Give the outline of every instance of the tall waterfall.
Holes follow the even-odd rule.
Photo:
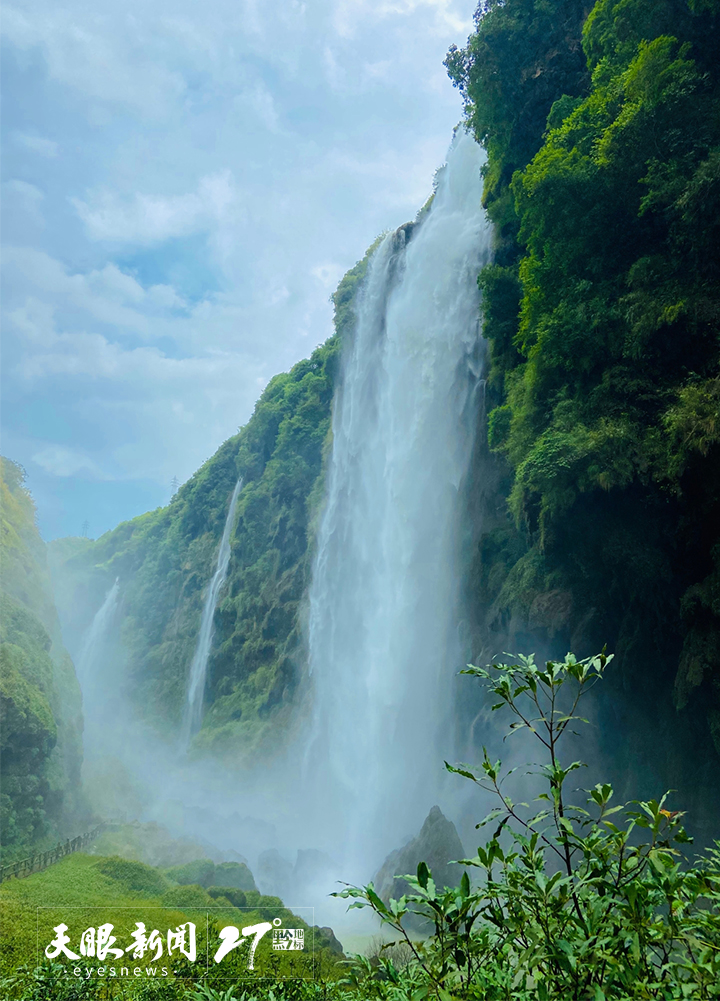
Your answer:
[[[182,731],[185,745],[194,733],[201,725],[207,667],[212,642],[214,617],[220,592],[226,577],[230,556],[230,538],[234,523],[237,504],[242,485],[242,478],[236,484],[232,495],[218,553],[216,569],[206,595],[196,647],[190,669]]]
[[[308,795],[320,826],[336,846],[344,845],[346,861],[366,870],[418,829],[440,789],[443,756],[452,755],[451,694],[453,676],[463,664],[458,634],[459,562],[463,485],[473,445],[481,364],[477,273],[490,251],[490,229],[481,205],[481,149],[462,129],[457,131],[429,211],[417,224],[387,235],[374,252],[357,306],[355,337],[346,347],[343,378],[333,411],[333,443],[311,587],[308,632],[310,673],[314,689],[314,721],[304,769]]]
[[[115,622],[119,598],[119,578],[115,579],[83,637],[76,663],[78,681],[82,692],[84,724],[83,742],[86,752],[90,747],[94,749],[105,744],[107,736],[106,726],[108,702],[117,703],[115,666],[112,649],[112,632]]]

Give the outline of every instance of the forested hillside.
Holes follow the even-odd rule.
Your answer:
[[[609,678],[606,738],[627,777],[638,767],[685,791],[696,785],[705,807],[720,766],[720,280],[720,38],[717,0],[543,0],[485,0],[478,9],[476,28],[465,49],[451,49],[445,65],[464,96],[468,124],[488,151],[484,200],[496,228],[495,261],[479,275],[484,297],[484,333],[490,344],[488,441],[509,514],[487,522],[475,565],[473,586],[480,633],[491,650],[501,639],[515,649],[591,652],[606,643],[617,659]]]
[[[27,852],[27,847],[74,832],[73,825],[83,814],[79,788],[82,756],[82,723],[80,691],[71,659],[61,643],[60,627],[52,596],[46,562],[45,547],[35,525],[35,507],[24,485],[24,470],[5,458],[1,459],[2,519],[0,541],[0,684],[1,820],[4,860]]]
[[[199,628],[204,592],[213,571],[231,494],[238,478],[242,480],[228,576],[215,618],[215,633],[206,693],[207,711],[195,746],[218,753],[256,749],[262,739],[276,743],[276,734],[293,703],[302,660],[299,615],[308,580],[308,543],[313,513],[321,499],[321,472],[341,343],[350,333],[354,320],[352,301],[367,264],[367,256],[345,275],[334,296],[336,334],[288,373],[276,376],[265,389],[248,424],[227,441],[176,494],[169,506],[124,523],[95,542],[62,539],[51,545],[52,566],[66,634],[76,646],[116,576],[120,581],[122,646],[129,673],[129,690],[137,708],[153,726],[169,735],[176,732],[182,716],[189,671]]]

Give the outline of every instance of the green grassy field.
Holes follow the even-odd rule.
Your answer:
[[[3,923],[0,950],[0,995],[5,999],[106,998],[187,997],[202,984],[211,982],[223,992],[240,983],[244,991],[272,982],[288,984],[337,977],[338,957],[320,929],[311,927],[312,915],[308,908],[307,921],[286,909],[278,898],[227,888],[177,884],[160,869],[126,859],[77,853],[26,879],[9,881],[0,886],[0,917]],[[216,962],[219,946],[237,944]],[[260,936],[249,969],[251,945],[256,935]],[[291,938],[294,950],[278,949],[278,945]],[[111,925],[100,947],[99,929]],[[262,926],[243,938],[242,928]],[[64,949],[56,952],[59,926]],[[229,927],[238,928],[239,935],[221,931]],[[46,972],[39,977],[31,972],[44,967]],[[303,949],[296,948],[302,935]]]

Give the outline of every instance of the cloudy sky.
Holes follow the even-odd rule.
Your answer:
[[[123,520],[168,501],[174,475],[182,482],[246,420],[268,378],[305,356],[331,333],[330,292],[379,232],[410,219],[431,191],[434,171],[442,162],[462,105],[441,64],[450,43],[463,44],[471,28],[472,0],[5,0],[3,19],[3,378],[2,453],[25,465],[45,538],[81,533],[85,520],[92,538]]]

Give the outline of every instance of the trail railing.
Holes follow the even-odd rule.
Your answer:
[[[104,830],[107,825],[102,823],[91,831],[77,837],[58,844],[55,848],[29,856],[26,858],[0,867],[0,883],[12,878],[23,878],[48,867],[66,856],[82,849],[98,836]]]

